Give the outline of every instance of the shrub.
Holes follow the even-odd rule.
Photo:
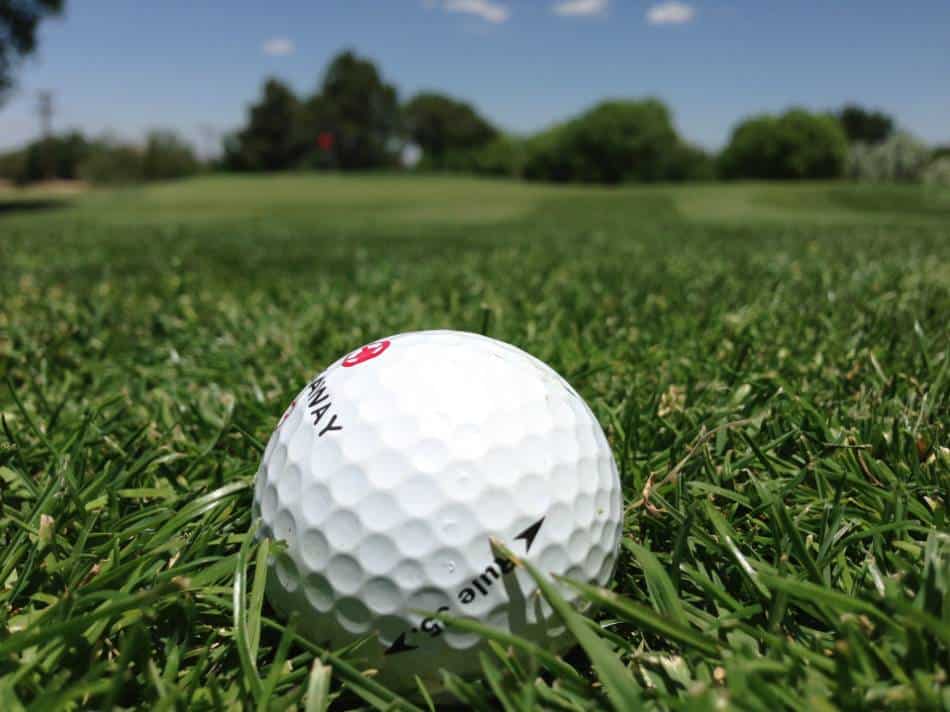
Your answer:
[[[792,109],[779,116],[761,115],[745,120],[734,129],[729,143],[720,158],[720,171],[725,178],[763,179],[818,179],[839,177],[842,173],[847,154],[847,139],[837,119],[826,114],[815,114],[799,109]]]
[[[579,179],[577,170],[574,164],[581,158],[573,154],[568,135],[569,129],[567,125],[557,125],[533,136],[526,142],[523,175],[526,179],[562,182]]]
[[[94,183],[112,185],[136,183],[144,180],[144,152],[139,148],[107,140],[103,140],[97,143],[83,162],[79,165],[79,174],[82,179]]]
[[[715,161],[705,150],[680,140],[674,148],[668,158],[665,179],[672,181],[710,181],[716,178]]]
[[[33,142],[20,151],[12,152],[0,157],[0,177],[22,184],[51,179],[71,180],[81,178],[92,182],[114,184],[181,177],[194,174],[201,166],[191,147],[174,132],[158,129],[149,134],[144,149],[121,143],[113,139],[88,140],[78,131]]]
[[[142,160],[142,179],[147,180],[163,180],[190,176],[198,172],[200,165],[191,146],[178,136],[175,132],[164,130],[154,130],[148,135]]]
[[[474,151],[474,160],[473,169],[475,173],[486,175],[513,177],[518,177],[522,175],[525,158],[525,148],[524,141],[520,138],[508,136],[499,136],[484,146]]]
[[[881,182],[908,181],[920,181],[924,169],[931,157],[931,151],[907,132],[899,132],[884,142],[873,146],[860,143],[853,145],[849,150],[846,168],[846,176],[855,180]]]
[[[24,159],[25,156],[24,151],[11,151],[0,155],[0,180],[13,182],[17,182],[22,172]]]
[[[472,173],[478,175],[506,177],[521,177],[524,161],[524,141],[515,137],[501,135],[482,146],[465,150],[448,151],[439,159],[434,159],[425,154],[417,166],[417,170],[442,170],[456,172]]]
[[[524,172],[525,177],[540,180],[593,182],[614,184],[624,181],[657,181],[668,177],[669,159],[678,146],[678,139],[667,106],[656,100],[639,101],[609,101],[601,103],[569,122],[556,126],[533,137],[527,144]]]
[[[928,185],[945,186],[950,187],[950,156],[943,156],[932,162],[922,171],[921,178],[922,182]]]
[[[71,132],[66,134],[40,139],[32,142],[20,151],[11,152],[0,158],[0,176],[21,185],[43,180],[59,179],[70,180],[77,178],[79,164],[87,156],[90,149],[90,143],[78,132]]]

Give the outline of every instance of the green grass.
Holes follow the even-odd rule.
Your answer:
[[[427,707],[426,700],[401,701],[363,672],[357,651],[325,651],[299,640],[261,599],[260,552],[248,540],[252,478],[269,431],[299,386],[343,352],[386,333],[441,327],[478,331],[514,343],[550,363],[578,388],[605,426],[622,474],[627,511],[623,555],[611,591],[580,587],[601,609],[595,626],[562,607],[546,573],[533,570],[582,646],[561,660],[520,641],[496,637],[484,650],[482,681],[446,680],[461,705],[518,709],[801,709],[945,708],[950,706],[950,538],[948,531],[950,372],[950,195],[914,187],[729,185],[592,190],[482,181],[379,177],[215,178],[84,196],[60,207],[30,210],[0,201],[0,412],[0,709],[279,709],[291,706]]]

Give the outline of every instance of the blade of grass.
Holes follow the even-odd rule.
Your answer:
[[[629,672],[609,647],[585,625],[583,617],[557,592],[553,584],[542,575],[530,562],[518,558],[499,541],[492,537],[491,543],[493,552],[512,562],[516,566],[523,567],[535,581],[542,594],[577,640],[588,656],[598,676],[613,707],[619,711],[637,709],[642,703],[641,690]]]
[[[257,671],[256,660],[251,653],[248,628],[247,595],[246,588],[247,584],[248,558],[249,550],[254,542],[254,531],[249,531],[245,536],[238,556],[235,569],[233,591],[233,622],[234,636],[241,668],[243,673],[240,679],[247,687],[252,699],[259,702],[261,698],[262,687],[260,678]]]
[[[330,690],[332,674],[332,668],[323,664],[319,658],[315,658],[310,670],[305,698],[305,712],[327,712],[331,701]]]
[[[643,572],[654,608],[662,615],[684,626],[688,624],[682,604],[673,584],[662,565],[652,552],[628,538],[624,538],[622,542],[625,548],[635,556]]]

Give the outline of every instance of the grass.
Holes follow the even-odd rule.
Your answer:
[[[564,659],[486,630],[482,681],[446,680],[456,702],[481,709],[778,709],[947,708],[950,704],[950,538],[948,534],[950,371],[950,197],[917,187],[729,185],[592,190],[479,181],[385,177],[211,178],[86,196],[25,211],[8,199],[0,211],[0,412],[0,709],[323,709],[327,703],[380,709],[428,707],[425,696],[405,701],[363,673],[357,651],[325,651],[297,638],[261,599],[263,553],[249,541],[251,485],[262,446],[285,405],[307,379],[342,353],[383,334],[440,326],[482,332],[519,345],[551,364],[576,386],[604,424],[622,474],[627,511],[622,559],[610,591],[564,581],[600,606],[595,625],[560,605],[558,588],[526,562],[581,645]]]

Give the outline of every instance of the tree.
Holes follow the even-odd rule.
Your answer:
[[[304,111],[299,100],[291,89],[277,79],[271,78],[265,82],[260,100],[250,107],[247,126],[225,142],[226,165],[234,169],[277,171],[296,167],[301,164],[308,148],[303,135]]]
[[[432,165],[441,167],[450,151],[466,151],[484,146],[496,138],[498,132],[488,121],[481,117],[471,105],[442,94],[427,92],[416,95],[404,107],[404,116],[409,136],[421,147],[427,159]]]
[[[893,134],[895,127],[893,118],[882,112],[870,111],[856,105],[847,105],[838,113],[838,118],[850,143],[878,144],[883,142]]]
[[[304,134],[307,144],[307,156],[306,165],[311,168],[334,169],[339,167],[336,153],[337,143],[336,118],[329,103],[320,93],[316,93],[307,100],[303,108],[303,116]]]
[[[649,99],[641,101],[610,101],[602,102],[575,119],[541,133],[528,142],[525,177],[544,180],[613,183],[625,181],[659,181],[669,177],[669,158],[680,144],[667,107],[659,100]]]
[[[779,116],[763,115],[752,117],[742,122],[733,132],[729,143],[720,158],[720,171],[725,178],[768,179],[817,179],[838,177],[842,175],[848,147],[845,133],[835,117],[825,114],[813,114],[801,109],[792,109]]]
[[[64,0],[0,0],[0,101],[13,85],[13,72],[20,60],[33,52],[36,48],[36,32],[38,24],[46,17],[60,13],[64,5]]]
[[[1,162],[5,165],[0,170],[0,176],[21,185],[43,180],[55,179],[70,180],[77,178],[79,173],[79,166],[88,156],[92,147],[89,141],[79,132],[74,131],[69,133],[36,140],[17,151],[7,154]]]
[[[336,56],[327,68],[322,84],[319,102],[308,102],[312,129],[315,122],[334,134],[333,152],[335,164],[344,170],[357,170],[397,164],[400,148],[400,110],[396,89],[383,81],[376,67],[371,61],[361,58],[350,50]]]

